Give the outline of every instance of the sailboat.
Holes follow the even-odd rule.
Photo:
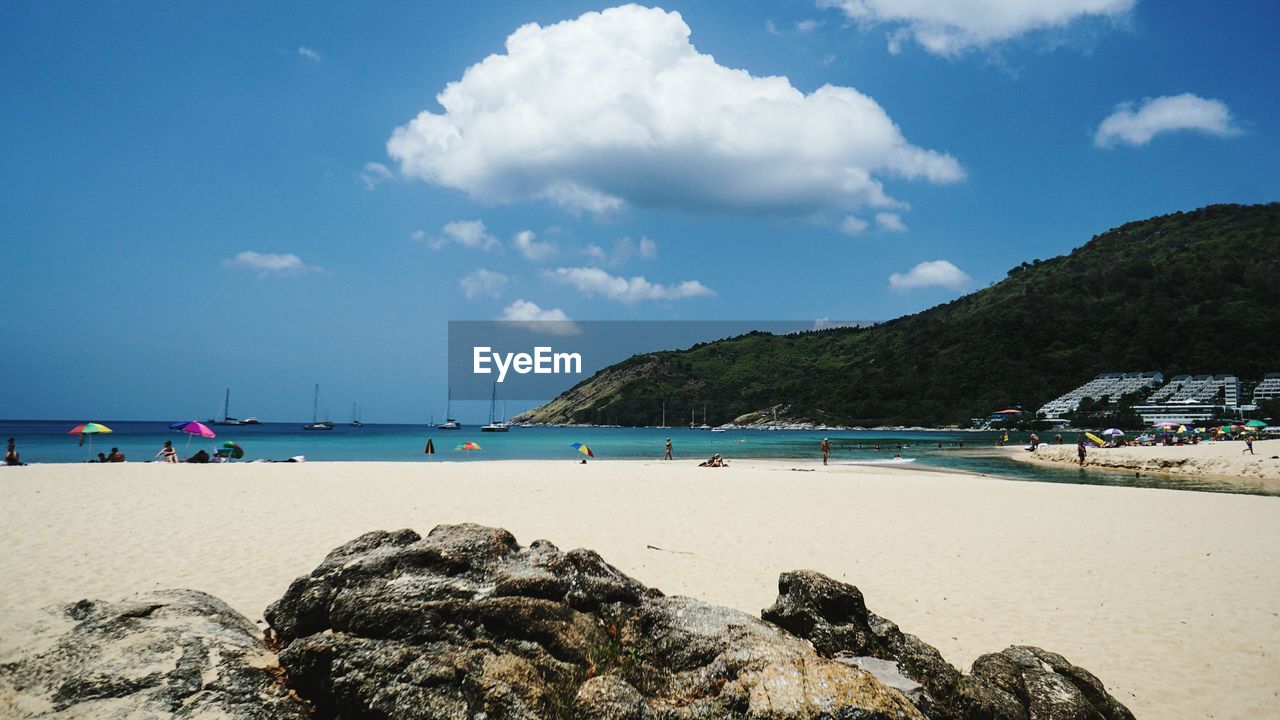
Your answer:
[[[451,389],[448,394],[445,422],[436,426],[438,430],[459,430],[461,427],[460,423],[451,417]]]
[[[708,430],[712,428],[706,422],[706,404],[704,403],[702,416],[702,424],[697,429]]]
[[[334,423],[327,419],[324,421],[318,421],[318,382],[315,386],[313,401],[313,418],[311,423],[303,425],[303,430],[316,430],[331,431],[334,427]]]
[[[481,432],[509,432],[509,426],[503,421],[495,421],[496,391],[496,382],[494,382],[491,398],[491,404],[489,416],[489,423],[481,427]]]
[[[662,419],[661,423],[658,427],[658,429],[668,429],[668,426],[666,424],[666,419],[665,400],[662,403]]]
[[[352,418],[350,425],[354,427],[363,427],[364,423],[360,420],[360,416],[357,404],[353,403],[352,414]]]
[[[224,399],[224,406],[222,410],[222,414],[221,419],[212,419],[208,421],[208,425],[230,426],[239,425],[243,422],[236,418],[229,416],[229,388],[226,388]]]

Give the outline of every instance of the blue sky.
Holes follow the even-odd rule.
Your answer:
[[[1,418],[158,419],[211,415],[231,385],[238,413],[291,421],[309,415],[312,383],[319,382],[336,419],[359,401],[369,421],[419,422],[443,414],[446,322],[451,319],[885,319],[923,309],[998,280],[1018,262],[1060,254],[1118,223],[1217,202],[1266,202],[1280,198],[1276,10],[1261,2],[1157,3],[1141,0],[964,0],[953,18],[906,0],[838,0],[813,3],[666,3],[661,11],[588,3],[5,3],[0,12],[0,264]],[[436,98],[455,82],[447,107]]]

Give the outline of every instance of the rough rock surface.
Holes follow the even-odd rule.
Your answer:
[[[308,717],[304,704],[292,697],[279,678],[280,668],[252,623],[214,597],[192,590],[167,590],[137,595],[118,603],[87,601],[45,610],[39,617],[0,630],[0,718],[92,718],[96,720],[148,720],[156,718],[255,720],[299,720]]]
[[[1062,656],[1033,647],[1016,646],[977,658],[968,677],[946,662],[935,648],[900,630],[895,624],[869,611],[859,590],[812,571],[792,571],[780,575],[778,600],[761,616],[798,636],[810,640],[821,655],[861,665],[877,673],[885,683],[901,689],[930,719],[949,720],[1131,720],[1134,716],[1107,692],[1101,682],[1087,671],[1069,663]],[[895,680],[898,673],[922,685],[924,693],[914,693]],[[890,668],[865,661],[866,657],[894,664]]]
[[[547,541],[536,541],[524,549],[507,531],[473,525],[438,526],[425,539],[410,531],[369,533],[333,551],[312,574],[297,579],[282,598],[268,608],[266,617],[283,648],[280,659],[295,690],[317,706],[317,717],[468,719],[598,718],[604,720],[755,718],[760,720],[920,718],[924,716],[903,695],[856,666],[819,656],[811,644],[747,614],[685,598],[665,597],[619,572],[590,550],[561,551]]]

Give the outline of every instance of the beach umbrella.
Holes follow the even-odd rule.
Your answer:
[[[171,424],[169,428],[188,434],[188,439],[185,447],[189,449],[191,438],[197,435],[207,438],[212,438],[216,437],[216,433],[207,426],[202,423],[195,421],[188,421]]]
[[[589,457],[594,458],[594,454],[590,448],[586,445],[582,443],[572,443],[570,446],[572,447],[580,453]]]
[[[242,459],[244,456],[244,451],[242,447],[235,442],[227,440],[223,444],[223,448],[229,450],[228,456],[234,459]]]
[[[435,450],[433,442],[431,438],[428,438],[426,445],[424,449],[424,454],[431,455],[435,454]]]
[[[993,414],[1021,414],[1025,411],[1009,408],[1011,409],[1006,409],[998,411]]]
[[[89,422],[77,426],[69,431],[68,434],[76,434],[80,435],[79,445],[83,447],[87,435],[92,449],[92,436],[96,434],[109,433],[114,432],[108,427],[99,423]]]
[[[1266,427],[1266,423],[1262,421],[1254,419],[1256,420],[1251,420],[1245,423],[1246,428],[1261,428]]]
[[[1175,432],[1180,434],[1185,433],[1188,431],[1186,426],[1184,425],[1179,425],[1176,430]]]
[[[1135,439],[1138,442],[1151,442],[1154,438],[1148,435],[1144,434]]]
[[[478,444],[472,441],[467,441],[455,447],[455,450],[460,451],[478,451],[483,449]]]
[[[1110,428],[1101,432],[1103,436],[1112,436],[1116,437],[1123,436],[1125,433],[1121,430],[1117,428]]]

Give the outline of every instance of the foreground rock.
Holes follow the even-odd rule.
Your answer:
[[[811,644],[755,617],[685,598],[668,598],[619,572],[590,550],[561,551],[545,540],[523,548],[504,530],[469,525],[439,526],[424,539],[411,531],[369,533],[335,550],[311,575],[297,579],[265,615],[284,648],[280,656],[292,686],[326,717],[465,719],[594,718],[605,720],[752,718],[775,720],[832,718],[905,719],[925,717],[905,696],[857,666],[820,656]]]
[[[1033,647],[1013,646],[999,653],[983,655],[974,662],[971,675],[965,676],[943,659],[936,649],[914,636],[903,632],[893,623],[868,611],[860,590],[809,570],[781,574],[777,602],[762,613],[763,617],[798,636],[810,640],[822,656],[884,668],[884,673],[895,672],[920,685],[921,690],[910,697],[931,718],[978,720],[1074,719],[1131,720],[1133,714],[1106,692],[1102,683],[1088,671],[1070,664],[1062,656]]]
[[[30,622],[0,630],[0,718],[93,718],[97,720],[148,720],[152,718],[225,718],[233,720],[301,719],[308,717],[303,704],[291,696],[278,677],[280,670],[274,655],[263,644],[254,625],[216,598],[192,590],[171,590],[141,594],[117,603],[82,601],[63,607],[51,608]]]

